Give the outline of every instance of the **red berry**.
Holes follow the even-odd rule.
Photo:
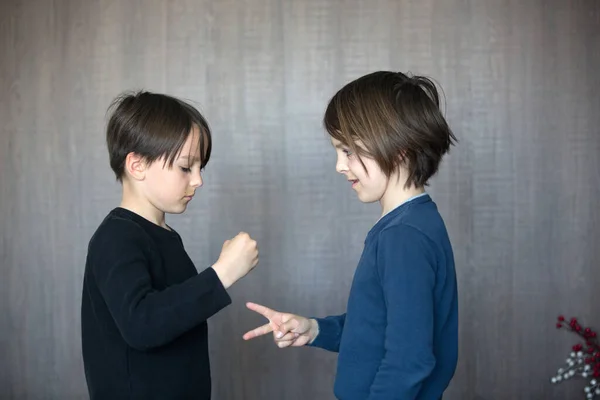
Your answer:
[[[587,350],[588,353],[593,354],[595,349],[593,347],[589,347]]]
[[[563,326],[559,323],[556,323],[556,328],[558,329],[562,327]]]
[[[589,328],[585,328],[585,333],[589,334],[590,332],[591,334],[591,329]]]
[[[564,316],[560,315],[558,316],[558,320],[562,322],[563,321],[565,320]]]
[[[595,376],[593,377],[600,377],[600,371],[595,371],[593,375]]]

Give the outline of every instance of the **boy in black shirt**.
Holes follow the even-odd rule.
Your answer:
[[[220,257],[214,265],[199,273],[185,251],[181,238],[165,221],[165,213],[183,213],[202,182],[201,171],[209,160],[211,151],[211,132],[204,117],[189,104],[167,95],[142,92],[118,96],[111,106],[112,112],[106,132],[111,167],[123,188],[122,203],[108,214],[90,240],[84,275],[81,315],[83,361],[90,399],[210,399],[211,385],[206,320],[232,302],[226,289],[253,269],[258,263],[257,243],[243,232],[224,243]]]

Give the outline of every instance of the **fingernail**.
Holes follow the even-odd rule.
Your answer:
[[[277,332],[276,336],[277,338],[281,338],[282,336],[282,332]]]

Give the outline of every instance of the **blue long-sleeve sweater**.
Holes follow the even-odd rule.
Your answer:
[[[402,399],[439,400],[455,372],[458,350],[458,319],[457,288],[453,253],[446,228],[434,202],[426,193],[403,204],[380,219],[369,232],[366,238],[363,252],[355,273],[345,314],[324,318],[317,318],[320,333],[311,345],[339,353],[334,392],[337,398],[344,400],[387,400]]]

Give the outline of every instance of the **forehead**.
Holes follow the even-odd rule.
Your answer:
[[[349,146],[336,139],[332,137],[331,136],[330,140],[333,147],[337,149],[347,149]],[[358,140],[357,140],[352,144],[358,148],[363,149],[361,150],[366,150],[366,149],[362,141]]]
[[[200,160],[200,135],[202,134],[199,128],[195,124],[189,134],[183,146],[182,146],[179,158],[194,159]],[[205,139],[204,141],[205,148],[207,145]]]
[[[332,137],[330,139],[331,143],[334,148],[339,149],[345,147],[346,147],[343,143],[336,139]]]

